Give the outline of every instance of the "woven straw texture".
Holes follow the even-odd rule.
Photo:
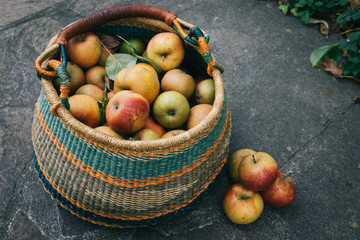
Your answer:
[[[154,224],[181,213],[198,200],[205,193],[216,178],[226,162],[228,154],[231,129],[231,118],[220,72],[214,68],[213,77],[215,82],[216,96],[212,111],[200,124],[181,135],[168,139],[148,141],[129,141],[112,138],[93,129],[83,124],[72,117],[68,110],[63,107],[58,108],[59,118],[50,113],[50,108],[59,98],[50,80],[42,79],[42,89],[34,113],[32,132],[34,152],[34,162],[41,181],[46,191],[63,207],[79,217],[94,223],[115,227],[134,227]],[[121,20],[96,27],[93,31],[116,35],[120,35],[125,38],[134,37],[148,40],[158,32],[174,30],[161,21],[139,18]],[[206,66],[198,50],[192,46],[186,45],[186,60],[193,71],[205,71]],[[54,47],[54,38],[49,42],[48,49],[53,48],[47,59],[58,57],[58,48]]]

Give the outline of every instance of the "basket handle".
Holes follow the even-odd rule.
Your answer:
[[[73,37],[84,32],[86,32],[95,27],[104,24],[108,22],[117,20],[122,18],[135,17],[144,17],[156,19],[163,21],[170,26],[171,26],[174,19],[177,18],[176,14],[168,11],[164,9],[157,7],[148,5],[136,4],[129,4],[125,5],[122,5],[109,8],[103,10],[92,14],[64,28],[57,36],[56,43],[66,45],[67,41]]]

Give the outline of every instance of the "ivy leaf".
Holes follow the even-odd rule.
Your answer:
[[[124,68],[136,65],[137,59],[137,58],[129,54],[121,53],[116,53],[118,54],[110,55],[108,57],[105,65],[106,73],[111,80],[114,80],[117,74]]]
[[[287,4],[283,4],[279,6],[279,8],[283,13],[285,16],[287,14],[289,7],[289,5]]]
[[[320,47],[312,52],[310,56],[310,62],[311,62],[313,67],[317,66],[324,58],[330,59],[334,59],[337,62],[339,62],[341,58],[342,54],[341,55],[341,50],[338,43],[331,45],[327,45]]]

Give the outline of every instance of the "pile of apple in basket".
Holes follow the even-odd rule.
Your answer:
[[[198,124],[210,112],[215,96],[215,88],[213,79],[204,76],[194,78],[188,70],[181,67],[185,54],[184,43],[176,33],[166,32],[157,34],[147,42],[140,39],[125,39],[120,36],[115,37],[104,34],[88,32],[71,38],[66,47],[66,51],[68,59],[67,69],[70,79],[71,85],[69,97],[70,111],[75,118],[87,125],[115,138],[131,140],[152,140],[171,137],[182,133]],[[53,81],[55,89],[59,92],[60,84],[60,79]]]

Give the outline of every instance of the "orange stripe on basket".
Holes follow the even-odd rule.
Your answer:
[[[205,161],[208,156],[214,151],[216,147],[221,141],[223,139],[228,122],[228,116],[227,118],[222,132],[217,141],[214,145],[209,148],[209,150],[197,158],[197,160],[193,162],[193,164],[189,165],[185,168],[175,170],[168,174],[162,175],[157,176],[159,177],[150,177],[144,180],[140,179],[134,179],[132,180],[121,178],[116,177],[106,174],[100,170],[93,169],[92,167],[84,164],[81,160],[77,158],[69,151],[66,148],[51,131],[46,124],[39,110],[39,104],[36,105],[38,110],[37,114],[39,121],[46,133],[50,138],[50,139],[63,154],[69,160],[77,167],[94,177],[99,179],[110,184],[118,186],[132,188],[143,187],[153,185],[160,184],[175,178],[183,175],[189,172],[198,166]]]
[[[67,196],[64,192],[60,190],[57,186],[49,177],[47,173],[43,171],[43,166],[40,162],[35,147],[34,151],[37,157],[37,161],[42,172],[45,177],[54,188],[65,198],[78,207],[87,211],[94,213],[103,217],[105,217],[126,220],[141,220],[154,218],[162,216],[162,215],[170,213],[179,209],[186,206],[197,198],[209,185],[216,177],[226,162],[227,156],[221,161],[221,165],[216,169],[215,173],[211,176],[206,184],[201,187],[200,191],[195,194],[192,199],[187,200],[182,204],[178,206],[171,206],[172,210],[164,210],[160,213],[149,214],[151,216],[138,216],[134,217],[126,216],[117,216],[114,214],[106,214],[102,213],[98,210],[94,210],[90,209],[82,204],[77,203],[77,201]],[[43,182],[41,181],[45,190],[49,193],[46,189]],[[69,210],[74,214],[74,212],[66,207],[65,208]],[[109,225],[105,223],[97,222],[105,225]],[[58,202],[64,207],[57,199],[54,199]],[[55,198],[50,194],[53,199]],[[118,226],[117,224],[113,226]],[[75,215],[79,215],[75,213]]]

